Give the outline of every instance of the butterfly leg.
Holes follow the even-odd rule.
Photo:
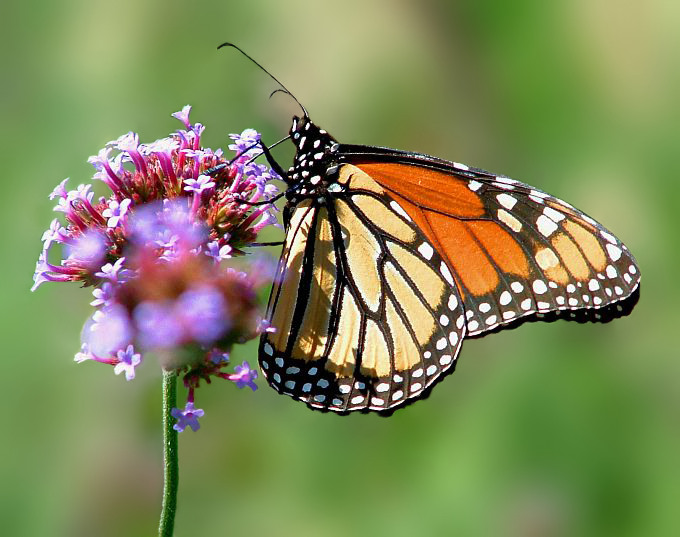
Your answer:
[[[274,241],[272,242],[258,242],[249,244],[249,247],[254,247],[273,246],[281,246],[286,243],[283,241]]]

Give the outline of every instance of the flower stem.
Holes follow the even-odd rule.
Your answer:
[[[176,406],[176,399],[177,391],[176,380],[177,376],[176,372],[163,370],[163,432],[164,454],[164,481],[162,507],[159,528],[159,537],[172,537],[174,530],[179,475],[178,458],[178,432],[173,429],[174,419],[171,415],[172,408]]]

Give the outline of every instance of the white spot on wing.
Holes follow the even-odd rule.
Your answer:
[[[454,281],[452,276],[446,264],[442,261],[440,265],[440,271],[443,276],[449,284],[453,286],[454,285]]]
[[[541,214],[536,221],[537,227],[540,233],[546,237],[549,237],[558,227],[556,223],[545,215]]]
[[[561,213],[551,207],[547,206],[543,208],[543,214],[545,215],[555,222],[558,222],[565,218],[564,214]]]
[[[513,196],[509,194],[505,193],[501,193],[496,196],[496,198],[500,204],[508,210],[512,210],[516,203],[517,203],[517,199]]]
[[[536,294],[544,294],[548,289],[545,283],[541,280],[535,280],[532,285],[533,289]]]
[[[616,238],[612,235],[606,231],[602,230],[601,229],[600,233],[602,237],[612,244],[616,244],[617,242]]]
[[[497,213],[499,220],[505,224],[511,229],[516,232],[518,232],[522,229],[522,225],[520,221],[508,212],[503,209],[499,209]]]
[[[390,205],[395,212],[396,212],[404,218],[409,221],[411,221],[411,219],[404,209],[395,201],[393,199],[391,202],[390,200]]]
[[[612,261],[616,261],[620,258],[622,254],[622,250],[617,246],[613,244],[607,244],[606,246],[609,256]]]
[[[482,185],[482,183],[474,180],[472,180],[468,182],[468,188],[471,190],[476,192]]]
[[[451,345],[451,346],[456,347],[454,346],[458,343],[459,337],[457,333],[458,332],[452,331],[449,335],[449,341]]]
[[[541,269],[546,270],[553,267],[557,266],[559,264],[559,260],[556,255],[552,249],[545,247],[536,252],[535,257],[536,261]]]
[[[431,259],[434,252],[432,246],[427,243],[423,242],[418,248],[418,250],[427,260]]]

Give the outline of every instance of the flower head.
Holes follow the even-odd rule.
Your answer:
[[[76,281],[94,287],[92,305],[96,309],[83,328],[77,362],[89,361],[110,364],[117,375],[124,373],[127,380],[133,380],[146,352],[156,351],[165,369],[176,369],[190,392],[184,410],[174,409],[177,430],[196,429],[203,410],[194,408],[194,391],[203,383],[219,377],[254,390],[257,373],[244,362],[231,373],[225,372],[233,345],[256,337],[264,329],[256,300],[256,287],[265,283],[264,272],[258,268],[249,271],[246,262],[225,268],[223,262],[235,263],[264,227],[277,223],[273,205],[252,205],[276,195],[275,172],[251,159],[262,153],[259,134],[251,128],[231,137],[236,156],[228,162],[221,151],[201,146],[205,125],[190,122],[190,105],[173,114],[185,128],[149,144],[141,143],[137,134],[131,131],[112,141],[89,160],[95,171],[92,179],[102,181],[111,191],[108,197],[95,199],[91,184],[83,184],[69,191],[66,178],[49,194],[62,218],[53,219],[42,237],[43,246],[36,265],[33,290],[46,281]],[[62,250],[61,262],[51,263],[55,246]]]

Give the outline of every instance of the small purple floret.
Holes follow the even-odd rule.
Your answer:
[[[235,143],[228,146],[230,150],[236,152],[238,156],[246,156],[251,157],[255,154],[261,153],[261,150],[257,147],[260,140],[260,135],[255,129],[246,129],[240,134],[229,134],[230,137]]]
[[[179,120],[184,124],[188,130],[191,126],[189,119],[191,109],[191,105],[185,105],[181,111],[176,112],[171,115]]]
[[[219,290],[208,287],[185,290],[176,301],[175,309],[182,318],[187,337],[206,345],[216,341],[226,330],[230,324],[223,295]]]
[[[226,244],[220,247],[218,241],[212,241],[206,245],[207,251],[205,251],[205,255],[207,255],[212,258],[218,263],[225,259],[231,258],[232,256],[233,247],[228,244]]]
[[[206,191],[214,187],[215,183],[210,176],[204,175],[200,175],[197,180],[191,178],[183,180],[185,185],[184,190],[200,194],[204,191]]]
[[[68,246],[68,257],[69,261],[73,261],[84,267],[91,269],[98,268],[105,257],[107,246],[106,240],[103,234],[98,231],[92,230],[88,230]]]
[[[174,407],[171,411],[171,414],[178,422],[172,427],[179,432],[183,432],[188,426],[195,432],[201,427],[197,419],[204,416],[204,411],[201,409],[194,409],[194,402],[187,402],[184,411]]]
[[[138,338],[140,342],[145,349],[163,348],[170,348],[175,346],[181,342],[183,333],[181,319],[177,314],[171,303],[165,302],[160,303],[158,302],[147,301],[139,304],[132,313],[138,333]]]
[[[254,381],[258,375],[257,370],[251,369],[248,362],[244,361],[242,364],[235,367],[235,373],[228,375],[229,380],[231,380],[235,382],[238,388],[242,388],[246,386],[250,387],[253,391],[257,390],[257,386]]]
[[[108,219],[107,224],[108,228],[113,228],[117,226],[121,219],[124,217],[128,210],[131,200],[127,198],[119,203],[115,200],[110,200],[108,203],[108,207],[102,212],[102,216]]]
[[[104,310],[97,310],[85,325],[81,334],[82,343],[86,344],[90,353],[98,357],[105,358],[114,356],[116,352],[130,344],[133,336],[133,330],[127,312],[123,306],[115,305]]]
[[[132,344],[129,344],[125,350],[119,350],[117,353],[117,357],[119,361],[114,367],[114,373],[118,376],[121,372],[125,372],[126,380],[130,381],[135,378],[135,369],[141,362],[141,354],[134,352],[134,348]]]
[[[95,276],[115,282],[123,281],[130,275],[128,270],[122,267],[126,257],[121,257],[112,264],[111,263],[107,263],[101,267],[100,271],[95,273]]]
[[[111,305],[111,301],[114,295],[114,288],[112,282],[104,282],[100,288],[95,288],[92,293],[95,298],[90,304],[95,307],[107,306]]]
[[[230,353],[217,348],[213,348],[209,353],[209,359],[213,364],[218,365],[224,365],[229,363],[230,359]]]

